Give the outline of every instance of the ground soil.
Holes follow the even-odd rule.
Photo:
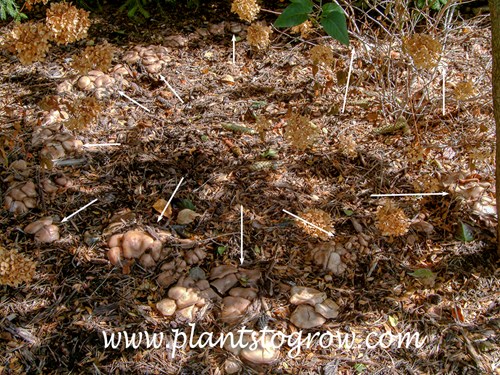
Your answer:
[[[73,45],[53,48],[44,62],[23,66],[16,57],[4,51],[0,56],[2,198],[9,189],[10,164],[18,159],[26,160],[39,192],[36,207],[17,217],[4,208],[0,213],[0,244],[7,249],[15,249],[39,263],[33,281],[16,287],[0,286],[0,372],[7,374],[123,373],[178,374],[221,374],[231,353],[221,348],[184,348],[172,360],[167,349],[105,349],[102,331],[166,332],[189,328],[188,324],[160,314],[155,306],[169,291],[155,282],[161,266],[148,270],[136,263],[125,269],[110,265],[107,256],[109,235],[133,229],[170,236],[164,246],[172,250],[171,261],[180,245],[188,243],[203,249],[208,256],[195,266],[208,274],[216,265],[240,265],[240,207],[244,209],[244,268],[263,272],[258,284],[258,302],[242,321],[252,329],[261,329],[264,320],[270,328],[289,334],[298,330],[291,322],[290,288],[296,284],[322,290],[340,306],[339,316],[308,332],[329,330],[364,338],[370,334],[417,332],[427,340],[422,348],[312,347],[290,359],[285,345],[277,362],[265,366],[243,361],[241,373],[314,374],[462,374],[498,373],[500,364],[500,276],[494,238],[496,219],[488,214],[488,203],[494,195],[494,129],[490,89],[491,61],[488,23],[479,18],[455,25],[447,34],[447,104],[442,114],[440,73],[425,86],[429,76],[410,67],[411,61],[396,43],[391,54],[380,39],[351,38],[358,53],[353,66],[346,106],[342,112],[351,49],[316,33],[305,40],[274,29],[271,46],[265,51],[252,50],[245,38],[246,25],[229,13],[229,4],[202,7],[186,17],[168,7],[141,25],[112,10],[94,14],[88,38]],[[181,46],[168,46],[170,60],[161,72],[182,99],[183,104],[156,75],[147,74],[139,65],[131,66],[125,93],[150,111],[114,92],[100,101],[103,110],[95,121],[70,133],[84,143],[120,142],[122,146],[87,148],[65,159],[80,160],[72,165],[46,167],[31,140],[48,112],[39,105],[48,94],[72,99],[85,94],[75,86],[79,76],[70,66],[68,58],[88,44],[106,40],[118,48],[112,64],[123,64],[123,54],[136,46],[162,45],[172,34],[185,38]],[[335,236],[326,240],[343,246],[364,233],[369,246],[349,247],[342,258],[348,269],[335,275],[313,262],[309,253],[325,240],[283,212],[302,213],[313,207],[329,213]],[[448,191],[446,196],[390,198],[414,224],[403,236],[384,236],[378,224],[377,208],[387,202],[370,194],[431,192]],[[303,152],[285,138],[287,122],[294,113],[306,117],[321,129],[320,140]],[[23,231],[27,224],[49,215],[60,228],[61,240],[43,245]],[[220,303],[212,303],[196,318],[197,335],[204,331],[217,334],[234,328],[220,321]],[[308,50],[317,43],[325,43],[333,48],[336,64],[314,75]],[[185,178],[172,203],[173,215],[160,221],[153,206],[159,198],[168,200],[181,178]],[[73,182],[55,195],[43,194],[39,181],[64,175]],[[474,82],[476,93],[465,101],[454,99],[453,88],[466,79]],[[176,224],[175,215],[187,205],[201,215],[192,224]],[[272,123],[263,140],[254,132],[257,116],[265,116]],[[134,215],[109,231],[110,218],[124,208]],[[473,240],[465,243],[458,233],[464,222],[473,232]],[[232,64],[231,26],[238,37],[236,63]],[[94,199],[99,201],[62,224],[61,220]],[[402,115],[408,120],[405,129],[386,129]],[[199,32],[223,21],[224,33]],[[432,270],[432,279],[415,277],[415,269]],[[57,89],[65,80],[72,84],[72,92],[63,94]],[[227,123],[245,127],[246,131],[228,128]],[[13,26],[7,23],[1,31],[6,34]]]

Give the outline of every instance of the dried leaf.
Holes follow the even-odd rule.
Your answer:
[[[167,201],[161,198],[154,203],[153,207],[155,210],[156,211],[161,214],[163,211],[167,203]],[[172,210],[171,205],[169,205],[166,210],[163,216],[166,217],[170,218],[172,214]]]
[[[182,209],[178,214],[177,219],[177,223],[181,225],[184,225],[192,223],[196,218],[196,217],[201,216],[201,215],[197,213],[190,209]]]

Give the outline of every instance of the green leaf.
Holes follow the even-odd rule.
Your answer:
[[[458,232],[458,239],[462,241],[463,242],[470,242],[474,240],[474,235],[472,227],[465,223],[461,222],[459,223]]]
[[[426,279],[435,277],[435,275],[432,271],[428,269],[422,268],[423,269],[418,269],[413,272],[412,272],[408,274],[416,278],[424,278]]]
[[[292,2],[282,13],[275,22],[275,27],[291,27],[299,25],[307,20],[309,16],[313,9],[313,3],[309,0],[292,0]]]
[[[226,247],[224,246],[218,246],[217,251],[217,252],[219,255],[223,255],[226,250]]]
[[[343,44],[347,46],[349,45],[349,40],[347,28],[345,15],[341,7],[336,4],[332,3],[327,3],[322,7],[323,12],[320,21],[320,23],[323,27],[327,33],[329,35]]]
[[[357,373],[361,373],[365,371],[366,369],[367,371],[367,367],[364,364],[360,363],[356,363],[354,366],[354,368]]]
[[[261,253],[261,250],[258,245],[255,245],[254,249],[254,253],[258,255],[262,254]]]
[[[349,217],[353,215],[354,213],[354,211],[349,209],[344,209],[343,211],[345,215]]]
[[[185,209],[189,209],[195,211],[196,209],[196,208],[190,199],[181,199],[178,205],[179,205],[180,208]]]
[[[392,327],[396,327],[398,323],[398,318],[395,316],[389,315],[388,319],[390,324]]]
[[[129,18],[133,18],[135,15],[139,7],[137,4],[131,8],[128,12],[127,14]]]

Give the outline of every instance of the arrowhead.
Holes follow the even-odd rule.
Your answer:
[[[233,33],[232,40],[234,43],[236,40],[236,38],[234,34]]]
[[[442,195],[445,196],[449,194],[448,192],[443,192]]]
[[[244,258],[240,258],[240,265],[242,265],[244,261]]]
[[[65,217],[66,218],[64,218],[60,221],[63,223],[69,220]]]
[[[160,222],[162,220],[162,216],[159,216],[157,220],[157,222]]]

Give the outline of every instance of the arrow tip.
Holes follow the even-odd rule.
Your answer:
[[[240,258],[240,265],[242,265],[244,261],[244,258]]]
[[[157,220],[157,222],[160,222],[162,220],[162,216],[159,216]]]
[[[62,223],[67,222],[65,221],[69,221],[68,220],[66,217],[62,219],[61,222]]]
[[[234,34],[233,33],[232,40],[234,43],[236,40],[236,38]]]
[[[450,194],[447,192],[443,192],[442,195],[445,196]]]

